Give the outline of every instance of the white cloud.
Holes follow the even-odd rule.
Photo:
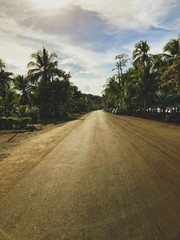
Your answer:
[[[163,25],[164,19],[179,2],[176,0],[114,0],[109,1],[101,0],[32,0],[12,0],[4,1],[0,0],[2,7],[2,11],[0,15],[0,48],[1,58],[7,63],[10,69],[16,73],[25,73],[27,64],[30,60],[30,54],[40,49],[43,45],[51,52],[55,52],[59,55],[60,65],[64,70],[72,73],[72,81],[82,90],[86,90],[96,94],[100,94],[105,80],[113,74],[111,70],[114,64],[114,57],[119,53],[125,52],[131,56],[135,44],[139,41],[132,39],[128,39],[120,45],[118,50],[111,45],[103,51],[97,51],[97,46],[104,44],[103,37],[107,34],[112,35],[117,32],[120,37],[125,35],[127,30],[133,30],[138,33],[153,27],[173,28],[172,24]],[[161,52],[163,47],[170,39],[172,35],[168,37],[160,36],[155,40],[149,37],[148,43],[151,47],[151,53]],[[93,35],[94,25],[96,30],[103,31],[104,35],[101,34],[99,42],[95,41]],[[179,19],[174,20],[176,31],[179,24]],[[85,31],[85,41],[81,41],[82,35]],[[92,42],[87,40],[92,35]],[[141,35],[139,40],[145,40]],[[89,27],[93,25],[91,32]],[[74,37],[76,34],[79,38]],[[75,27],[78,23],[78,28]]]
[[[61,65],[72,64],[70,63],[75,63],[75,59],[71,58],[64,58],[59,61],[61,61]]]
[[[120,29],[134,29],[138,31],[143,31],[141,30],[147,29],[152,26],[157,27],[159,26],[167,14],[174,8],[178,6],[178,0],[145,0],[147,1],[141,0],[113,0],[109,1],[101,0],[55,0],[26,0],[32,2],[34,1],[34,5],[39,8],[48,8],[48,13],[54,15],[57,9],[62,8],[66,8],[71,5],[81,6],[84,10],[85,9],[89,11],[95,12],[104,20],[109,24],[111,28]],[[49,8],[54,9],[54,11],[49,11]]]
[[[76,67],[84,70],[79,70],[79,79],[75,78],[75,74],[72,73],[72,81],[76,84],[78,84],[79,88],[82,89],[84,85],[85,80],[82,76],[86,73],[91,74],[96,77],[101,85],[103,85],[104,81],[108,76],[107,70],[102,69],[104,64],[112,63],[115,55],[115,51],[110,50],[106,52],[102,53],[98,53],[92,50],[88,47],[82,46],[72,42],[68,37],[64,36],[59,36],[41,32],[37,31],[32,28],[27,29],[19,25],[12,19],[6,20],[8,19],[3,18],[3,23],[1,26],[1,42],[0,46],[1,58],[12,68],[7,70],[13,70],[15,73],[24,74],[27,72],[26,66],[30,59],[30,54],[40,49],[43,45],[51,52],[56,52],[62,59],[62,61],[60,60],[59,64],[65,71],[69,72],[77,72]],[[95,88],[96,83],[97,85],[97,80],[92,79],[88,78],[89,84],[93,92],[97,94],[97,90]],[[73,67],[67,65],[69,64],[73,64],[77,65]],[[41,43],[43,38],[43,44]]]
[[[110,24],[120,29],[128,29],[126,28],[142,31],[143,29],[147,29],[151,26],[157,27],[169,12],[178,5],[178,0],[145,0],[147,1],[141,0],[113,0],[109,1],[99,0],[93,0],[89,1],[83,0],[79,0],[80,3],[85,9],[98,12],[100,16],[104,18]]]
[[[159,35],[154,38],[150,36],[149,35],[148,39],[144,39],[143,40],[147,40],[148,45],[150,46],[150,50],[149,53],[154,54],[158,54],[163,52],[163,49],[166,44],[172,39],[176,39],[177,37],[177,35],[170,33],[165,34],[167,35]],[[139,40],[135,41],[134,40],[130,42],[126,45],[124,45],[124,50],[125,48],[126,53],[129,53],[129,56],[132,57],[132,54],[135,48],[135,44],[141,40],[142,40],[141,37]]]

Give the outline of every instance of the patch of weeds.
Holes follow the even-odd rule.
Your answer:
[[[3,161],[3,159],[8,157],[9,156],[11,155],[9,154],[0,154],[0,161]]]
[[[26,130],[31,132],[41,130],[41,128],[33,125],[30,125],[25,128]]]
[[[23,133],[28,131],[25,129],[13,129],[11,130],[0,130],[0,135],[3,134],[1,135],[5,134],[18,133]]]

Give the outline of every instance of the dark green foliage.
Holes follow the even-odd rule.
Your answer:
[[[7,118],[5,117],[1,118],[0,119],[0,129],[22,129],[26,127],[27,125],[31,123],[31,118],[29,117],[20,118],[8,117]]]
[[[159,116],[157,113],[157,109],[154,109],[153,115],[151,111],[153,107],[155,102],[159,102],[167,96],[176,93],[180,93],[180,77],[179,73],[180,65],[179,57],[180,53],[179,43],[179,39],[173,39],[167,43],[163,50],[169,54],[159,54],[153,55],[149,53],[150,48],[146,41],[141,41],[135,45],[135,49],[132,56],[133,62],[133,67],[129,68],[123,73],[118,70],[119,74],[112,77],[108,79],[103,92],[103,104],[104,108],[116,108],[121,107],[126,110],[126,114],[131,114],[135,116],[140,116],[152,118]],[[117,62],[116,64],[116,70],[117,68]]]
[[[12,129],[13,128],[14,118],[12,117],[7,117],[9,118],[4,117],[2,118],[0,118],[0,129]]]
[[[19,128],[25,128],[30,122],[30,118],[32,123],[37,123],[42,121],[47,123],[56,121],[60,121],[74,118],[74,113],[79,115],[83,112],[87,112],[101,107],[101,97],[92,95],[82,94],[77,87],[70,82],[71,75],[58,68],[57,55],[54,53],[50,54],[43,46],[43,49],[32,54],[31,56],[34,61],[31,61],[28,65],[29,70],[27,76],[19,75],[15,76],[11,73],[6,71],[6,66],[0,58],[0,112],[1,124],[0,128],[6,129]],[[11,116],[11,120],[7,118]]]
[[[32,119],[31,122],[33,123],[37,123],[38,120],[40,115],[39,112],[39,110],[33,108],[29,110],[26,114],[26,116],[31,118]]]
[[[26,127],[27,125],[31,123],[31,118],[29,117],[23,117],[25,118],[15,119],[14,122],[15,128],[22,129]]]

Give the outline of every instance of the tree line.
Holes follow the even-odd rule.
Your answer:
[[[87,112],[99,108],[101,104],[101,97],[90,94],[84,94],[79,91],[77,86],[76,86],[70,81],[71,75],[58,67],[57,55],[54,53],[50,53],[44,48],[31,55],[32,60],[27,65],[28,71],[26,76],[22,75],[16,75],[13,73],[7,71],[5,63],[0,58],[0,117],[20,117],[31,116],[35,122],[39,119],[54,119],[66,118],[70,114],[79,114],[83,112]]]
[[[147,111],[151,108],[152,109],[155,103],[159,102],[163,99],[169,95],[176,94],[180,94],[180,39],[173,39],[165,45],[163,49],[163,53],[157,54],[150,54],[150,47],[146,41],[141,41],[136,44],[134,50],[132,54],[132,67],[125,69],[128,61],[130,60],[129,56],[125,54],[120,54],[115,57],[116,63],[115,67],[112,71],[116,71],[116,74],[109,78],[106,83],[104,87],[103,96],[103,104],[105,108],[118,107],[122,108],[129,114],[133,113],[138,111],[145,115]]]

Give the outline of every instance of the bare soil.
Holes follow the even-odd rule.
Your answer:
[[[101,111],[94,111],[82,120],[70,122],[62,126],[58,126],[38,135],[30,137],[12,150],[11,154],[1,162],[1,176],[4,196],[0,201],[0,240],[136,240],[180,240],[180,126],[172,124],[125,116],[118,116]],[[13,183],[15,178],[18,183]]]
[[[75,120],[58,124],[51,124],[45,125],[39,124],[35,124],[40,130],[32,132],[0,134],[0,199],[4,197],[29,171],[33,168],[50,152],[84,119],[90,114],[86,114],[78,120]]]

